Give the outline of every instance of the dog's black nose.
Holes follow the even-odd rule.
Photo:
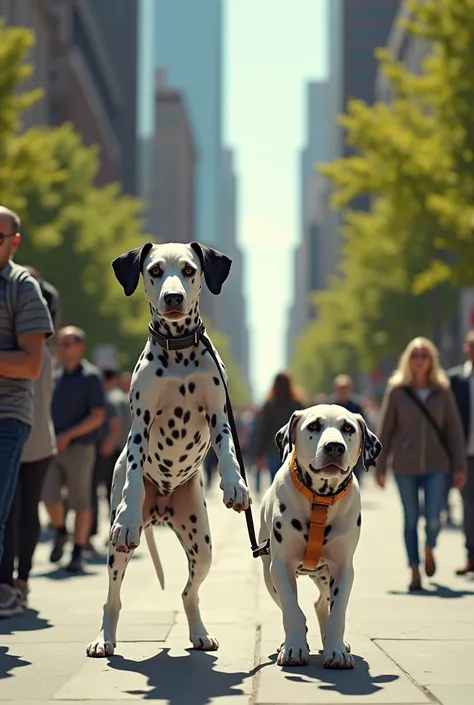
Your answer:
[[[345,447],[344,444],[337,442],[329,442],[324,445],[324,449],[327,454],[337,458],[343,455],[345,451]]]
[[[184,298],[182,294],[177,293],[164,294],[164,300],[167,306],[175,308],[179,307],[182,303]]]

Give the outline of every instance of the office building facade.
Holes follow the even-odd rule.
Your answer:
[[[100,150],[100,163],[96,183],[100,185],[115,181],[121,181],[127,193],[136,193],[136,119],[137,109],[136,90],[137,68],[137,5],[126,0],[10,0],[0,0],[0,13],[5,19],[7,25],[29,27],[35,32],[36,44],[30,55],[36,70],[25,87],[43,87],[45,96],[25,117],[24,127],[71,122],[82,137],[86,145],[98,145]]]
[[[198,158],[196,177],[196,238],[209,245],[218,246],[221,228],[220,204],[222,121],[222,0],[201,0],[197,3],[186,0],[155,0],[155,66],[163,68],[166,72],[169,83],[182,94],[187,104],[194,133]]]
[[[158,242],[173,242],[186,243],[194,240],[195,230],[195,169],[196,153],[191,125],[185,99],[181,93],[172,87],[167,86],[164,71],[156,70],[156,83],[155,136],[153,149],[154,161],[153,198],[150,209],[154,232]]]

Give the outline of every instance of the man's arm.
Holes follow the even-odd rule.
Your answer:
[[[28,379],[35,380],[40,377],[43,360],[45,337],[45,333],[32,333],[21,336],[18,340],[19,350],[0,352],[0,376],[15,379]]]
[[[92,432],[99,428],[104,423],[105,417],[105,411],[104,407],[97,407],[92,409],[89,415],[79,423],[70,429],[66,433],[60,435],[66,435],[71,440],[79,438]]]
[[[118,415],[113,417],[108,420],[109,431],[101,446],[101,455],[111,455],[117,446],[122,433],[122,421]]]
[[[105,394],[102,382],[98,375],[90,374],[83,382],[87,385],[90,413],[80,422],[66,431],[66,432],[60,435],[69,441],[79,438],[92,432],[101,427],[105,420]]]
[[[45,300],[42,294],[38,283],[32,276],[28,275],[18,283],[18,295],[15,312],[14,325],[18,349],[10,351],[0,351],[0,376],[15,379],[37,379],[41,373],[45,338],[50,336],[53,332],[51,317]]]

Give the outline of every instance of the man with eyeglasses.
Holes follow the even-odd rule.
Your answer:
[[[13,262],[13,257],[20,244],[21,221],[17,214],[6,207],[0,206],[0,562],[3,555],[3,543],[5,526],[15,494],[22,452],[33,422],[33,381],[39,378],[42,369],[45,341],[54,332],[50,314],[37,282],[26,269]],[[0,585],[0,609],[8,609],[10,603],[17,599],[16,593],[10,585]]]
[[[105,419],[105,393],[100,371],[84,358],[85,346],[85,332],[74,326],[66,326],[57,333],[57,356],[60,366],[54,371],[55,383],[52,405],[52,415],[56,436],[58,453],[54,458],[46,479],[43,495],[55,532],[55,539],[50,558],[54,564],[61,560],[68,537],[65,525],[62,490],[67,489],[67,506],[75,512],[74,546],[70,562],[66,569],[70,572],[78,573],[83,571],[83,550],[88,542],[92,519],[91,494],[97,442],[100,436],[100,429]]]

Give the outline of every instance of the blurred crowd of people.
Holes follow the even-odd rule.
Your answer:
[[[14,212],[0,206],[0,618],[19,614],[27,607],[30,575],[34,553],[41,533],[38,508],[42,501],[49,515],[52,538],[50,561],[59,564],[70,541],[71,548],[66,570],[75,574],[83,572],[84,560],[97,552],[92,540],[99,532],[99,489],[102,484],[109,506],[114,466],[127,440],[131,422],[128,395],[132,375],[113,366],[99,369],[85,358],[86,332],[75,326],[59,327],[60,299],[58,292],[32,267],[21,267],[12,261],[20,242],[20,220]],[[280,467],[280,459],[274,437],[296,410],[318,403],[336,403],[361,416],[382,441],[384,449],[374,473],[378,485],[384,489],[388,470],[392,470],[404,513],[404,539],[410,574],[409,591],[422,590],[420,564],[429,578],[437,571],[434,554],[443,511],[450,522],[449,494],[454,487],[463,493],[466,563],[455,571],[461,576],[474,571],[474,330],[466,336],[464,348],[466,363],[448,372],[442,369],[437,348],[427,338],[416,338],[407,345],[389,382],[381,405],[370,395],[356,396],[352,380],[346,373],[335,377],[332,395],[309,398],[286,370],[278,373],[262,407],[247,406],[235,410],[236,422],[243,454],[257,494],[272,481]],[[203,463],[207,487],[212,485],[218,461],[212,449]],[[418,524],[422,510],[426,520],[423,561],[418,547]],[[67,518],[70,512],[74,513],[73,529],[69,532]],[[357,473],[362,488],[365,480]]]
[[[32,267],[22,267],[13,263],[13,256],[20,244],[20,220],[14,212],[2,207],[0,211],[0,600],[0,617],[9,617],[20,613],[27,607],[30,571],[41,530],[38,510],[41,501],[49,514],[52,534],[51,563],[60,563],[70,537],[72,545],[66,571],[73,573],[82,573],[84,558],[96,552],[91,538],[98,533],[98,487],[103,484],[109,502],[114,465],[127,439],[131,422],[128,398],[131,374],[114,367],[99,369],[85,358],[86,333],[75,325],[59,328],[60,294]],[[67,514],[73,511],[74,524],[71,538],[66,525]]]
[[[335,378],[332,395],[319,394],[311,399],[297,386],[288,372],[280,372],[275,378],[267,399],[261,408],[247,408],[237,417],[244,429],[241,435],[247,463],[252,467],[256,493],[261,492],[264,475],[269,484],[281,465],[274,440],[277,431],[287,422],[294,411],[311,404],[334,403],[362,416],[370,430],[377,434],[383,445],[383,452],[376,465],[375,478],[381,488],[385,488],[388,469],[392,471],[401,501],[404,517],[403,535],[410,574],[409,591],[422,590],[421,563],[427,576],[432,577],[436,570],[434,552],[443,518],[446,524],[453,524],[449,496],[454,488],[461,492],[463,503],[463,526],[465,537],[466,563],[455,570],[458,576],[474,572],[474,331],[469,331],[464,342],[465,363],[447,372],[441,368],[438,349],[430,340],[420,337],[412,340],[401,354],[397,368],[390,378],[381,405],[369,394],[361,396],[354,394],[352,378],[342,373]],[[423,557],[421,562],[418,541],[418,524],[422,513],[425,518],[425,537]],[[356,467],[354,472],[362,488],[365,481]]]

